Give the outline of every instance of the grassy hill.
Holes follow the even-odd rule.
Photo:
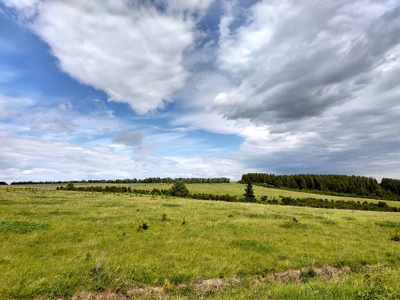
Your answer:
[[[377,203],[381,200],[365,198],[347,197],[317,194],[306,192],[294,191],[283,189],[268,188],[260,186],[253,186],[255,195],[259,197],[266,195],[270,198],[279,197],[306,198],[326,199],[333,200],[355,201]],[[200,184],[187,184],[188,189],[192,192],[197,193],[207,193],[223,195],[226,194],[241,196],[244,192],[245,185],[237,182],[232,182],[230,183]],[[152,190],[153,188],[162,189],[169,189],[173,184],[159,183],[154,183],[146,184],[142,183],[128,184],[92,184],[86,183],[84,184],[75,184],[76,187],[85,186],[125,186],[140,189],[145,189]],[[47,189],[56,189],[60,184],[37,184],[33,185],[19,185],[18,188],[24,188],[29,187]],[[395,207],[400,207],[400,201],[383,200],[389,205]],[[1,189],[6,187],[0,187]]]
[[[400,266],[399,242],[391,240],[400,228],[399,215],[394,213],[318,209],[239,203],[200,201],[179,198],[59,191],[48,189],[26,189],[22,188],[0,188],[0,299],[15,298],[20,299],[69,297],[73,295],[88,299],[95,297],[113,297],[123,299],[127,297],[187,299],[340,299],[367,299],[377,293],[385,293],[385,299],[396,298],[400,292]],[[189,189],[201,192],[242,194],[244,185],[234,184],[188,185]],[[256,195],[278,193],[283,191],[255,187]],[[148,184],[149,189],[157,186]]]

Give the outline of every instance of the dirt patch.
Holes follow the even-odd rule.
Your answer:
[[[264,278],[266,279],[281,282],[291,282],[299,280],[300,278],[301,271],[299,270],[286,270],[288,271],[278,273],[270,274],[269,274]]]
[[[234,277],[233,278],[227,279],[222,279],[218,278],[202,280],[198,281],[194,286],[195,286],[195,290],[198,295],[206,295],[212,293],[219,293],[225,290],[230,289],[228,288],[235,284],[240,283],[241,279]]]
[[[162,287],[154,286],[147,286],[143,287],[140,287],[133,289],[128,292],[128,295],[131,297],[141,297],[156,296],[157,294],[160,296],[159,298],[163,299],[163,297],[161,297],[163,293],[163,289]]]
[[[129,299],[129,298],[122,294],[121,294],[114,292],[104,292],[100,294],[86,293],[81,293],[70,298],[70,300],[125,300]],[[63,300],[61,299],[56,299],[59,300]]]
[[[267,280],[275,282],[289,283],[296,282],[303,282],[312,278],[318,278],[325,280],[335,279],[342,275],[346,275],[352,272],[351,268],[347,266],[340,268],[327,264],[312,268],[292,269],[282,272],[268,274],[264,276],[257,276],[252,278],[254,283],[262,284],[263,281]],[[71,298],[71,300],[123,300],[135,298],[156,299],[169,299],[170,297],[167,290],[161,286],[140,286],[142,287],[131,288],[126,294],[122,294],[114,292],[104,292],[100,294],[86,293],[79,294]],[[183,283],[176,286],[178,288],[184,288],[193,285],[195,294],[199,296],[203,296],[211,294],[217,294],[230,289],[234,286],[240,284],[245,278],[232,277],[223,279],[218,278],[199,280],[195,282],[187,283]],[[371,268],[368,264],[364,269],[367,271]]]

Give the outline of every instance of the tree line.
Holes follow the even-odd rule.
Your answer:
[[[62,181],[24,181],[12,182],[11,185],[20,185],[43,184],[66,184],[70,182],[75,183],[109,183],[125,184],[132,183],[175,183],[176,181],[180,181],[186,183],[229,183],[230,179],[225,177],[205,178],[171,178],[149,177],[151,178],[139,179],[135,178],[131,179],[126,179],[104,180],[84,180]]]
[[[320,191],[325,194],[338,195],[345,195],[358,196],[382,199],[395,200],[400,200],[400,180],[383,178],[380,184],[378,182],[375,178],[360,176],[334,175],[301,174],[291,175],[280,175],[260,173],[250,173],[242,175],[241,181],[246,182],[250,181],[256,184],[261,184],[268,187],[285,188],[310,191]]]
[[[400,195],[400,180],[387,178],[383,178],[380,184],[384,189],[393,193],[397,195]]]

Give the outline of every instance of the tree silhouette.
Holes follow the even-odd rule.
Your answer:
[[[245,190],[244,197],[247,202],[255,202],[255,197],[253,189],[253,185],[252,185],[251,181],[248,181]]]

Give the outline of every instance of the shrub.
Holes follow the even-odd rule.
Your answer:
[[[68,183],[65,189],[68,190],[75,190],[75,187],[73,183],[71,182],[69,183]]]
[[[149,225],[146,223],[148,222],[142,221],[139,225],[137,230],[140,231],[149,229]]]
[[[181,181],[176,181],[172,187],[171,188],[169,192],[171,196],[184,197],[188,196],[189,195],[189,191],[186,187],[184,183]]]
[[[390,239],[390,240],[395,241],[400,241],[400,237],[397,231]]]

